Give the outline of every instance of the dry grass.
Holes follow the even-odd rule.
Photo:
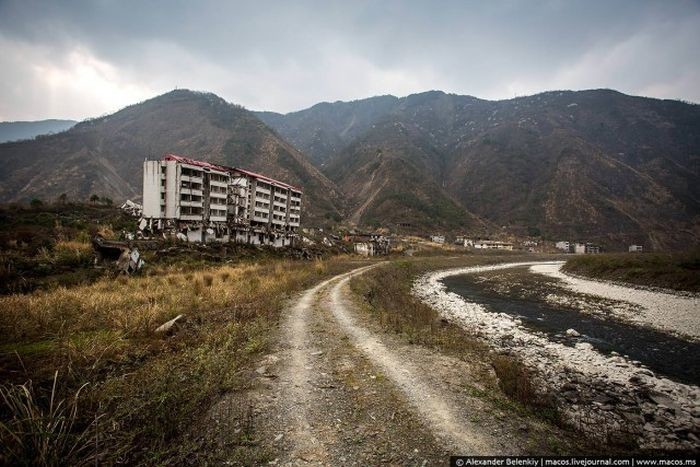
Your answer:
[[[463,355],[465,351],[486,353],[487,347],[458,327],[449,325],[443,321],[435,310],[411,295],[412,281],[426,267],[410,261],[399,261],[360,275],[351,281],[351,288],[363,301],[370,313],[374,315],[384,329],[402,335],[411,343],[440,348],[442,351],[457,355]]]
[[[57,393],[58,371],[54,376],[52,388],[47,401],[41,401],[30,381],[22,385],[0,386],[0,402],[4,405],[3,410],[8,413],[6,422],[0,421],[0,431],[3,435],[0,447],[0,461],[9,465],[21,465],[30,460],[33,465],[47,466],[68,464],[75,465],[83,465],[93,462],[99,445],[96,436],[99,417],[95,417],[91,423],[76,430],[76,425],[79,421],[79,398],[85,385],[80,387],[67,399],[59,399]]]
[[[469,361],[480,361],[489,362],[495,374],[489,372],[479,375],[480,383],[491,387],[491,393],[480,391],[478,395],[504,408],[522,413],[535,414],[551,422],[558,423],[559,419],[553,399],[536,391],[533,382],[534,374],[516,358],[510,355],[499,355],[491,352],[486,344],[460,327],[444,321],[440,318],[439,313],[410,294],[412,284],[416,277],[426,270],[449,266],[444,260],[422,260],[418,262],[400,261],[369,272],[352,280],[351,288],[361,298],[366,308],[386,331],[401,335],[410,343],[427,346]],[[466,262],[492,262],[499,257],[491,256],[482,256],[478,258],[466,258],[460,261],[462,266]],[[500,256],[507,260],[511,258]]]
[[[36,387],[47,391],[56,370],[65,375],[63,384],[56,389],[58,396],[67,398],[85,383],[91,383],[85,390],[85,409],[78,416],[82,427],[99,415],[105,417],[100,452],[83,453],[82,459],[92,456],[104,463],[181,463],[191,447],[185,437],[192,422],[223,393],[245,388],[248,382],[242,369],[270,346],[270,337],[286,298],[326,276],[346,270],[353,266],[343,259],[313,262],[274,261],[182,271],[172,266],[140,277],[98,280],[94,284],[0,297],[0,373],[5,381],[15,383],[14,392],[30,378]],[[187,320],[173,337],[167,338],[154,334],[155,327],[183,313]],[[28,446],[35,434],[23,432],[18,435]],[[16,432],[0,433],[2,444]],[[10,416],[0,409],[0,421]],[[38,458],[28,458],[25,463],[39,463]]]
[[[93,251],[91,243],[73,240],[59,240],[54,244],[52,249],[41,248],[37,256],[39,260],[58,266],[74,266],[87,265],[92,261],[93,255]]]
[[[491,364],[498,378],[500,388],[511,399],[534,411],[538,416],[556,424],[561,424],[561,417],[555,401],[551,394],[544,393],[535,387],[534,382],[537,375],[514,355],[496,354],[491,356]]]
[[[254,302],[258,306],[272,308],[277,305],[275,298],[282,298],[278,292],[293,290],[310,273],[302,269],[279,265],[269,272],[268,267],[254,264],[236,267],[227,266],[191,273],[165,272],[165,280],[159,275],[117,280],[105,279],[91,285],[65,288],[25,295],[15,295],[0,297],[0,309],[4,310],[0,324],[0,331],[5,341],[48,338],[61,338],[83,331],[112,330],[129,337],[149,336],[158,325],[182,313],[195,316],[217,309],[234,306],[239,313]]]

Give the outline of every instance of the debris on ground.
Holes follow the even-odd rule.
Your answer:
[[[131,248],[128,243],[122,242],[106,240],[100,235],[94,237],[92,242],[96,257],[95,260],[96,265],[102,263],[110,263],[115,267],[118,272],[130,275],[140,270],[144,265],[144,261],[141,259],[139,251],[135,248]]]
[[[119,208],[124,211],[128,214],[134,217],[141,217],[143,210],[143,206],[130,200],[126,200]]]
[[[156,328],[154,332],[157,334],[172,335],[185,320],[184,315],[181,314],[167,322]]]

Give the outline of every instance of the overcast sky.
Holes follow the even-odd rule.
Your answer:
[[[625,93],[700,102],[700,1],[587,0],[419,1],[221,1],[144,1],[106,0],[62,1],[0,0],[0,120],[59,118],[82,119],[111,112],[178,87],[212,92],[250,109],[286,112],[305,108],[321,101],[349,100],[383,94],[403,95],[433,89],[491,99],[501,99],[556,89],[614,88]]]

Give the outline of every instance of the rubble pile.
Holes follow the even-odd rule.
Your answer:
[[[95,265],[103,263],[111,264],[118,272],[130,275],[139,271],[144,266],[144,262],[141,258],[138,249],[130,247],[130,245],[125,242],[109,241],[98,235],[93,238],[92,242],[95,253]]]
[[[266,246],[229,243],[225,244],[219,243],[193,243],[179,242],[174,244],[170,243],[153,248],[153,240],[150,245],[156,259],[176,258],[185,257],[194,260],[202,260],[210,262],[230,262],[243,259],[253,259],[268,256],[279,258],[309,260],[326,258],[335,254],[348,252],[344,246],[338,245],[331,247],[326,247],[322,245],[306,245],[293,247],[277,248]]]
[[[141,218],[143,211],[143,206],[130,200],[126,200],[119,208],[124,211],[133,217]]]

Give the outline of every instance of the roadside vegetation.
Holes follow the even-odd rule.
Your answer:
[[[136,220],[111,205],[59,203],[52,204],[34,203],[33,207],[7,206],[0,208],[0,294],[22,293],[41,288],[45,289],[60,286],[68,286],[95,281],[105,272],[92,267],[93,255],[90,240],[97,233],[105,237],[117,239],[123,236],[122,232],[135,230]]]
[[[422,273],[430,269],[466,265],[463,258],[456,264],[447,259],[432,258],[420,261],[398,261],[366,273],[353,279],[351,283],[352,290],[360,299],[362,304],[369,314],[374,317],[384,330],[401,336],[410,343],[433,348],[467,361],[488,362],[490,369],[474,376],[483,384],[481,388],[467,388],[470,394],[487,400],[497,406],[523,414],[540,417],[554,424],[558,424],[558,413],[551,398],[537,390],[533,382],[534,374],[513,355],[493,353],[488,346],[472,334],[460,327],[441,319],[438,312],[415,297],[411,293],[412,282]],[[512,260],[512,254],[476,257],[472,259],[474,265]]]
[[[136,231],[137,220],[110,204],[102,203],[63,203],[41,204],[34,207],[11,206],[0,207],[0,295],[90,284],[102,278],[114,277],[114,272],[107,264],[94,267],[91,240],[97,234],[108,240],[124,241]],[[193,270],[230,263],[286,259],[305,259],[326,258],[348,252],[348,246],[340,244],[330,247],[321,244],[281,250],[266,246],[231,244],[216,244],[200,245],[159,238],[150,240],[129,240],[129,245],[138,248],[147,265],[161,267],[175,265],[181,268],[188,267]]]
[[[192,426],[223,393],[245,389],[252,379],[246,376],[248,365],[270,346],[269,338],[286,298],[327,276],[349,269],[353,265],[344,257],[326,261],[300,261],[272,260],[196,268],[191,264],[150,267],[144,275],[135,277],[101,278],[92,283],[0,297],[0,447],[0,465],[40,465],[102,463],[180,463],[206,449],[197,444],[196,437],[188,438]],[[247,438],[250,423],[241,419],[240,448],[246,451],[255,450],[255,440]],[[180,314],[185,315],[170,336],[154,332],[157,327]]]
[[[413,282],[418,276],[430,270],[521,260],[512,254],[491,254],[482,256],[456,258],[436,257],[396,261],[353,278],[350,285],[361,307],[385,332],[395,334],[409,343],[424,346],[458,358],[469,364],[470,379],[475,382],[464,388],[466,394],[481,399],[495,409],[540,421],[549,433],[549,450],[563,454],[589,454],[597,452],[602,447],[608,452],[627,452],[635,446],[623,440],[618,445],[607,440],[603,445],[593,437],[581,436],[581,427],[571,425],[562,417],[557,396],[544,387],[536,371],[520,360],[516,354],[504,352],[495,352],[475,334],[441,318],[438,312],[410,294]],[[528,260],[538,259],[529,255]]]
[[[638,285],[665,288],[680,291],[700,292],[700,249],[691,252],[679,253],[641,253],[633,254],[629,253],[615,254],[587,255],[576,256],[568,259],[563,268],[568,273],[589,277],[596,279],[623,282]]]

